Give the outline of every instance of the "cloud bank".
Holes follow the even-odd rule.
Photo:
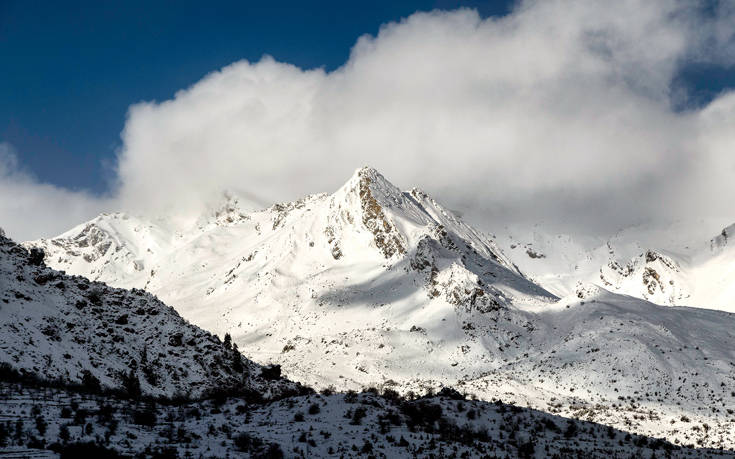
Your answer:
[[[729,66],[735,64],[735,9],[725,2],[713,5],[670,0],[574,1],[522,1],[508,17],[483,19],[473,10],[418,13],[398,23],[384,24],[377,36],[359,37],[346,64],[334,71],[306,70],[265,57],[258,62],[237,62],[211,74],[168,101],[132,105],[122,135],[123,145],[118,158],[118,182],[111,200],[100,203],[85,196],[51,189],[72,208],[105,206],[151,214],[172,213],[193,218],[225,189],[246,192],[265,203],[293,199],[308,193],[335,190],[358,166],[373,165],[400,187],[419,186],[487,229],[514,222],[542,222],[571,230],[604,233],[635,222],[716,217],[735,220],[730,183],[735,175],[735,93],[723,93],[703,109],[673,110],[686,95],[674,82],[683,64],[695,62]],[[16,221],[29,218],[23,228],[46,225],[2,204],[0,218]],[[43,193],[26,182],[28,197]],[[19,179],[5,175],[0,178],[1,187]],[[24,229],[16,229],[19,238],[30,237]]]
[[[0,225],[8,236],[21,240],[29,239],[58,234],[80,223],[107,208],[110,204],[101,198],[92,196],[86,193],[66,190],[52,185],[40,183],[31,175],[21,168],[16,154],[12,146],[6,143],[0,143]]]

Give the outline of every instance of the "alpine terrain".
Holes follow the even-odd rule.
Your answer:
[[[436,395],[400,397],[394,390],[336,393],[326,389],[320,394],[282,378],[278,367],[260,367],[243,357],[227,335],[224,342],[187,322],[148,293],[138,290],[128,291],[50,269],[44,265],[44,253],[38,249],[27,250],[0,235],[0,385],[0,453],[4,457],[269,457],[434,457],[439,454],[450,457],[492,456],[499,457],[562,457],[651,456],[659,452],[671,457],[696,457],[702,454],[735,457],[730,451],[685,447],[591,422],[568,419],[502,402],[470,400],[455,390],[444,388]]]
[[[560,415],[592,421],[678,443],[718,448],[735,448],[735,314],[701,308],[673,307],[699,295],[705,301],[726,293],[727,274],[720,269],[733,257],[726,230],[712,243],[709,256],[702,262],[651,249],[626,263],[609,261],[576,275],[574,269],[552,275],[526,268],[538,259],[554,267],[574,265],[584,251],[548,250],[476,231],[421,190],[401,191],[372,168],[361,168],[336,193],[315,195],[252,212],[235,196],[227,195],[219,206],[202,216],[193,227],[182,231],[164,217],[153,220],[121,213],[102,215],[55,238],[30,242],[26,246],[44,250],[49,266],[120,288],[142,289],[158,296],[191,323],[224,337],[226,333],[256,363],[281,365],[286,377],[317,388],[360,389],[371,386],[421,394],[450,386],[483,400],[498,399]],[[717,270],[710,289],[694,279],[690,266],[703,276]],[[573,240],[561,240],[552,247],[575,246]]]
[[[550,234],[537,227],[531,231],[521,228],[506,229],[493,235],[493,239],[511,258],[522,271],[541,285],[558,295],[574,294],[586,284],[593,283],[613,292],[629,295],[663,305],[689,306],[735,312],[735,249],[733,243],[735,236],[735,225],[727,226],[715,234],[699,238],[687,239],[691,230],[682,222],[672,224],[668,231],[643,226],[624,229],[609,238],[583,238],[562,234]],[[718,222],[702,222],[700,232],[717,232]]]

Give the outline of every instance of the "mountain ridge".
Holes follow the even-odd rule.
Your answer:
[[[689,306],[735,312],[735,290],[731,286],[735,277],[735,251],[727,243],[728,235],[733,233],[735,225],[730,225],[708,240],[680,241],[668,240],[660,230],[652,232],[660,236],[659,242],[647,234],[646,241],[636,240],[637,231],[622,231],[607,239],[597,239],[581,244],[571,236],[548,234],[537,228],[531,234],[516,230],[521,236],[510,236],[514,231],[494,236],[494,240],[531,279],[560,296],[575,293],[586,284],[594,284],[614,292],[633,296],[667,306]]]
[[[720,406],[732,398],[726,387],[735,376],[735,356],[725,344],[734,340],[735,316],[715,311],[662,307],[639,299],[611,293],[598,286],[581,284],[561,299],[527,277],[493,239],[467,225],[427,195],[417,190],[402,192],[373,169],[362,168],[334,193],[315,195],[203,226],[186,233],[160,233],[161,226],[129,217],[107,216],[104,224],[122,226],[112,233],[135,239],[117,247],[114,237],[81,247],[75,240],[84,225],[59,238],[28,244],[45,248],[55,266],[121,286],[145,288],[156,293],[193,323],[221,335],[228,333],[257,363],[279,363],[288,377],[316,387],[358,388],[373,385],[420,392],[452,384],[483,399],[500,398],[573,416],[581,405],[590,416],[616,426],[632,425],[646,432],[684,441],[691,437],[676,421],[682,416],[709,424],[706,443],[732,445],[734,441]],[[534,261],[550,261],[543,249],[527,245],[522,256]],[[653,412],[659,421],[639,420],[641,410]],[[100,251],[111,240],[111,246],[90,262],[83,254]],[[720,411],[702,412],[702,403]],[[619,408],[619,396],[632,403]],[[683,324],[688,322],[701,324],[693,330]],[[653,395],[666,388],[668,396]],[[144,269],[135,269],[136,259]]]
[[[0,361],[12,373],[41,380],[122,392],[127,394],[169,398],[195,398],[218,392],[232,392],[255,391],[267,398],[271,394],[293,391],[297,387],[267,381],[260,376],[260,367],[240,354],[235,347],[228,347],[215,336],[190,324],[151,294],[139,289],[128,290],[118,289],[78,276],[71,276],[44,266],[44,252],[38,249],[27,250],[0,235]]]

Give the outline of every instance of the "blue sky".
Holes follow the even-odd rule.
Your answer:
[[[308,4],[304,2],[204,2],[198,1],[44,2],[28,1],[0,1],[0,53],[5,71],[0,72],[0,140],[11,144],[24,168],[42,181],[68,188],[104,192],[114,174],[111,169],[128,107],[142,100],[165,100],[210,72],[240,59],[257,60],[264,54],[306,68],[323,67],[330,71],[345,62],[357,38],[364,33],[375,34],[381,24],[405,17],[418,10],[451,9],[461,6],[477,8],[483,16],[506,14],[510,5],[508,1],[376,1],[360,6],[355,2],[327,1]]]

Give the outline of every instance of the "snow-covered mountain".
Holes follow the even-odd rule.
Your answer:
[[[434,457],[437,452],[463,457],[480,456],[536,457],[542,455],[576,455],[582,457],[649,456],[660,450],[670,457],[694,457],[719,451],[693,448],[696,437],[686,438],[687,448],[589,421],[574,420],[501,402],[470,400],[454,390],[444,388],[437,396],[401,399],[395,391],[336,394],[326,390],[320,395],[273,375],[266,378],[262,368],[241,356],[236,348],[187,323],[148,292],[112,288],[98,282],[52,270],[44,265],[44,253],[38,249],[27,250],[0,235],[0,410],[0,453],[15,457],[97,457],[160,456],[171,457],[221,457],[246,454],[253,457],[292,457],[317,456]],[[140,403],[131,387],[139,387],[143,395],[170,397],[213,396],[209,399],[159,403],[154,399]],[[101,393],[103,389],[118,389],[117,394]],[[223,392],[242,396],[225,398]]]
[[[637,297],[662,305],[689,306],[735,312],[735,249],[731,241],[735,231],[735,224],[721,230],[714,238],[688,240],[673,236],[688,232],[676,226],[665,231],[649,228],[631,228],[617,233],[609,238],[575,238],[568,235],[551,235],[536,227],[531,231],[515,228],[496,233],[493,238],[523,273],[558,296],[573,294],[588,284],[594,284],[614,292]],[[713,226],[708,222],[704,227]]]
[[[693,448],[694,438],[687,438],[687,448],[592,422],[569,419],[496,401],[469,400],[452,389],[444,389],[436,396],[402,399],[394,391],[336,394],[326,390],[320,395],[279,377],[239,355],[237,348],[184,321],[176,312],[145,291],[116,289],[78,276],[70,276],[44,266],[44,252],[34,248],[29,251],[0,235],[0,420],[0,453],[13,457],[99,457],[190,457],[221,457],[247,455],[253,457],[292,457],[319,456],[432,457],[442,452],[462,457],[494,455],[513,457],[536,457],[542,455],[576,455],[581,457],[648,456],[661,450],[671,457],[694,457],[719,451]],[[153,399],[140,403],[133,387],[149,396],[178,397],[176,404]],[[181,399],[208,395],[213,398],[202,400]],[[105,389],[118,389],[115,393],[101,393]],[[223,393],[240,396],[224,398]]]
[[[69,276],[44,266],[42,251],[33,248],[29,251],[0,235],[0,361],[4,371],[62,384],[79,384],[93,390],[111,389],[158,397],[199,397],[215,391],[254,392],[266,397],[297,388],[290,383],[269,381],[262,378],[260,366],[245,358],[235,348],[225,345],[215,336],[185,321],[174,310],[143,290],[122,290],[78,276]]]
[[[362,168],[333,195],[322,194],[248,213],[233,196],[187,231],[173,231],[165,219],[151,221],[123,214],[103,215],[54,239],[28,243],[46,249],[49,265],[121,287],[143,288],[156,294],[194,324],[218,334],[228,333],[258,363],[280,363],[289,377],[311,385],[344,388],[378,385],[404,391],[453,385],[487,400],[498,397],[562,414],[578,416],[683,442],[700,441],[707,446],[735,446],[728,407],[735,403],[731,387],[735,377],[735,316],[724,312],[659,306],[634,297],[613,294],[578,275],[587,269],[602,284],[599,274],[622,284],[627,264],[608,266],[612,245],[591,251],[573,239],[557,238],[546,245],[498,242],[473,229],[420,190],[401,192],[373,169]],[[672,279],[685,281],[681,261],[662,251],[643,252],[644,261],[630,270],[657,269],[643,288],[655,290]],[[526,265],[541,260],[550,271],[530,271]],[[690,422],[708,425],[692,431]],[[671,269],[671,277],[658,272]]]
[[[316,195],[249,214],[240,211],[237,201],[229,197],[219,211],[187,233],[169,232],[163,222],[148,222],[122,214],[103,215],[57,238],[37,243],[47,252],[50,265],[118,286],[144,288],[158,295],[193,323],[222,335],[227,332],[257,360],[282,362],[288,372],[319,384],[330,384],[343,378],[354,385],[380,381],[386,355],[395,367],[387,379],[427,379],[426,369],[399,368],[406,359],[416,359],[415,347],[425,347],[427,329],[455,346],[444,346],[445,358],[457,362],[472,359],[470,349],[479,354],[498,353],[528,326],[527,319],[509,306],[516,303],[544,306],[556,300],[553,295],[524,278],[493,243],[419,190],[403,193],[373,169],[362,168],[337,193]],[[471,316],[491,314],[495,346],[465,344],[466,336],[478,322]],[[357,359],[332,358],[329,367],[324,368],[322,358],[325,347],[335,354],[352,340],[385,344],[361,351]]]

